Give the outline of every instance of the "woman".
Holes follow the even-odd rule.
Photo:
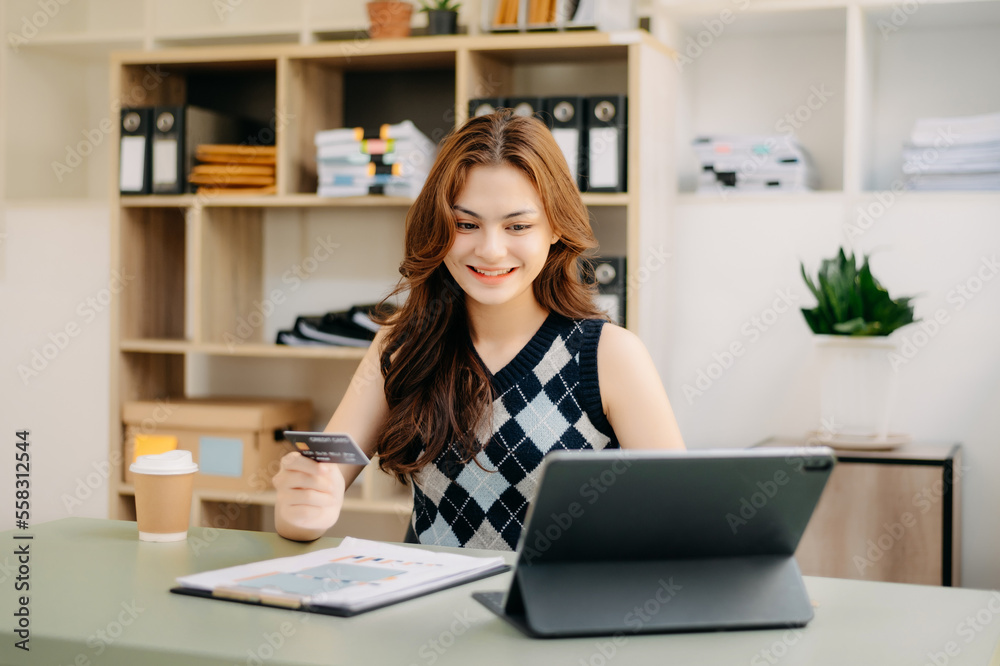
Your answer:
[[[515,550],[544,454],[552,449],[683,448],[683,442],[665,392],[646,348],[633,333],[607,322],[593,304],[592,293],[580,280],[577,261],[583,252],[597,246],[586,210],[563,155],[548,129],[538,120],[500,112],[471,119],[445,139],[423,189],[407,215],[402,279],[394,294],[407,291],[406,303],[385,322],[325,430],[349,433],[369,455],[378,454],[381,468],[413,483],[414,508],[407,540],[442,545]],[[278,533],[291,540],[313,540],[338,520],[345,490],[361,471],[360,467],[316,463],[295,452],[287,454],[274,481],[277,492],[275,520]]]

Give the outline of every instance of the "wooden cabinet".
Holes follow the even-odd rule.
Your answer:
[[[803,574],[807,575],[879,581],[952,586],[960,586],[960,519],[962,464],[960,444],[911,444],[896,450],[863,452],[836,450],[837,463],[796,552],[796,557]],[[805,441],[772,437],[758,446],[802,446]]]
[[[469,98],[501,95],[628,94],[628,192],[608,194],[584,193],[602,254],[627,256],[627,324],[654,351],[663,350],[670,277],[670,220],[674,194],[672,101],[676,71],[671,51],[640,30],[624,32],[423,37],[395,40],[172,48],[114,53],[111,62],[112,106],[128,98],[135,104],[236,104],[260,124],[262,136],[272,131],[277,145],[277,194],[272,196],[122,196],[112,193],[111,262],[132,277],[121,298],[112,302],[111,412],[112,518],[132,517],[132,487],[121,483],[122,403],[129,400],[244,395],[312,399],[317,430],[325,427],[364,351],[347,348],[298,348],[273,345],[276,330],[290,327],[297,314],[319,313],[379,299],[396,284],[402,252],[403,221],[410,199],[374,196],[333,199],[317,197],[314,134],[319,129],[410,120],[435,141],[466,118]],[[329,534],[401,541],[411,508],[410,492],[373,467],[349,490],[342,518]],[[274,492],[253,494],[198,490],[195,500],[196,521],[210,527],[272,528]],[[157,73],[156,85],[144,85],[149,70]],[[113,159],[111,183],[119,182]]]

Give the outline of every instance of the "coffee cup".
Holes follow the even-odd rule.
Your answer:
[[[198,469],[190,451],[177,449],[158,454],[140,456],[130,466],[134,481],[137,523],[140,540],[158,542],[180,541],[186,539],[189,522],[194,476]]]

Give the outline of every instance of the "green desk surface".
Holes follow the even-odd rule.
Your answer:
[[[505,589],[511,576],[507,573],[350,618],[341,618],[177,595],[167,592],[179,575],[336,546],[340,539],[323,539],[305,544],[285,540],[275,534],[193,527],[186,542],[161,544],[138,542],[135,522],[69,518],[33,526],[30,530],[0,533],[0,663],[51,666],[123,665],[134,666],[226,664],[350,664],[416,666],[456,664],[490,664],[598,666],[636,664],[862,665],[935,664],[939,666],[1000,664],[1000,593],[996,592],[806,577],[806,584],[816,607],[816,618],[804,629],[661,635],[545,640],[529,639],[479,605],[470,596],[473,591]],[[18,564],[14,548],[30,543],[30,653],[15,648]],[[32,533],[31,541],[13,538]]]

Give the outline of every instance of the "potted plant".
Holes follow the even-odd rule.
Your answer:
[[[385,1],[371,1],[366,4],[369,17],[369,36],[373,39],[406,37],[410,35],[413,6],[408,1],[400,0],[387,0]]]
[[[896,384],[896,375],[887,358],[897,345],[887,337],[899,328],[915,322],[910,297],[893,299],[871,273],[868,254],[858,269],[854,254],[847,256],[842,247],[835,258],[821,261],[816,282],[806,273],[805,266],[800,263],[801,274],[818,304],[814,309],[801,308],[806,322],[817,337],[821,356],[821,427],[814,439],[842,448],[861,448],[882,449],[896,447],[909,439],[904,435],[889,435],[888,426]]]
[[[457,19],[460,3],[454,0],[421,0],[421,11],[428,14],[428,35],[457,34]]]

